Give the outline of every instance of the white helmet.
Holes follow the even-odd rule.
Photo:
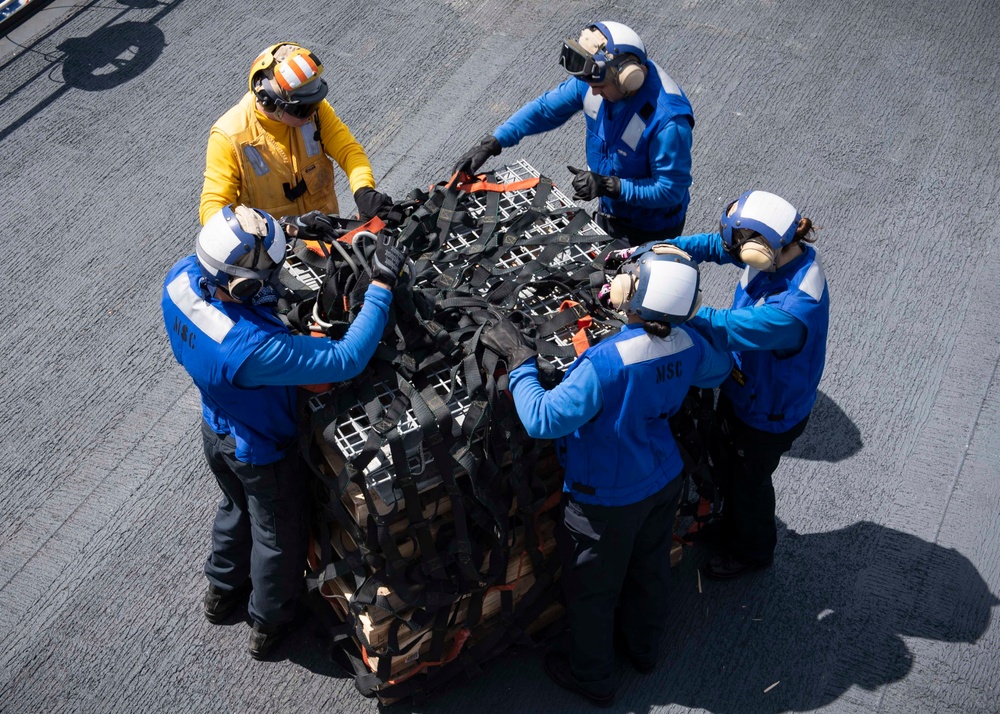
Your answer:
[[[765,191],[751,190],[745,192],[723,210],[720,220],[720,233],[726,252],[747,265],[763,271],[774,271],[782,249],[794,241],[801,215],[791,203],[779,196]]]
[[[611,81],[627,96],[634,94],[642,87],[648,72],[646,49],[638,34],[626,25],[616,22],[594,22],[583,29],[578,40],[567,38],[563,43],[559,62],[570,74],[593,84]]]
[[[610,287],[610,298],[612,306],[617,310],[634,313],[643,320],[665,322],[673,326],[680,325],[694,315],[701,303],[700,275],[697,263],[686,253],[671,245],[653,242],[639,247],[621,267],[612,280]]]
[[[196,252],[203,274],[209,282],[226,290],[234,300],[242,302],[253,298],[266,284],[276,280],[285,256],[286,240],[284,232],[276,220],[266,212],[244,206],[226,206],[207,220],[199,234],[196,243]]]

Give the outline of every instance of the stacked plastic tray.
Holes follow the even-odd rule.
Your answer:
[[[507,574],[478,593],[458,593],[448,606],[448,634],[432,648],[432,627],[414,629],[405,597],[388,587],[379,588],[379,605],[360,605],[354,598],[364,578],[357,570],[325,579],[319,591],[354,634],[355,655],[370,671],[389,675],[368,688],[384,701],[392,701],[408,691],[399,684],[421,677],[430,689],[446,678],[435,678],[435,671],[465,658],[477,664],[513,639],[499,637],[498,628],[513,627],[510,614],[536,582],[535,567],[549,563],[555,551],[554,530],[562,475],[551,448],[541,450],[534,469],[533,482],[544,486],[544,493],[533,492],[534,523],[527,523],[516,497],[508,503],[513,526],[507,539]],[[408,532],[404,495],[396,485],[391,450],[386,443],[366,467],[363,482],[369,494],[364,494],[357,481],[348,482],[340,494],[331,493],[357,523],[358,532],[365,532],[373,506],[379,516],[395,512],[401,517],[391,527],[401,556],[419,558],[418,546]],[[366,406],[360,400],[322,425],[306,425],[307,434],[323,457],[327,485],[368,445],[372,426]],[[405,446],[409,474],[414,475],[421,496],[423,517],[435,535],[448,527],[452,514],[450,498],[442,497],[442,480],[422,436],[417,416],[409,409],[395,424]],[[449,408],[454,434],[459,434],[471,401],[456,362],[441,364],[422,379]],[[518,291],[513,307],[541,324],[554,317],[571,294],[526,282]],[[549,264],[568,274],[591,265],[609,238],[591,221],[580,232],[594,241],[569,244]],[[563,231],[570,220],[563,210],[575,205],[554,186],[547,198],[544,215],[525,232],[528,237]],[[330,522],[313,536],[330,539],[328,551],[335,561],[362,548],[339,523]],[[474,255],[468,248],[480,238],[480,228],[456,223],[441,245],[449,256]],[[529,209],[535,196],[535,187],[501,192],[497,217],[502,222]],[[575,337],[583,328],[592,342],[617,326],[607,322],[589,325],[572,323],[545,338],[562,347],[573,347]],[[496,273],[530,263],[544,248],[516,244],[503,251]],[[317,289],[324,275],[290,255],[285,268],[298,282]],[[522,161],[497,172],[497,182],[508,184],[539,176],[531,166]],[[561,609],[554,603],[540,611],[523,630],[528,635],[557,619]],[[485,193],[463,196],[462,207],[470,216],[480,219],[486,210]],[[391,402],[396,385],[376,380],[375,391],[383,405]],[[322,394],[311,398],[311,413],[328,412]],[[469,627],[469,608],[475,596],[482,615]],[[570,354],[550,358],[560,368],[565,369],[575,358]],[[503,279],[492,275],[482,286],[483,295]],[[314,541],[312,556],[315,567],[325,544]],[[476,653],[477,643],[489,643],[494,652]],[[510,469],[509,453],[497,466]],[[534,538],[525,539],[525,528],[531,528]],[[400,629],[398,619],[408,620],[408,627]],[[530,542],[539,553],[525,551]],[[432,649],[436,650],[433,661],[427,660]],[[388,656],[391,667],[381,661]]]

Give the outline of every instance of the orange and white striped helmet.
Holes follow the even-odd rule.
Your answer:
[[[315,54],[297,44],[289,42],[283,42],[268,47],[254,60],[249,73],[249,90],[260,97],[262,91],[273,100],[283,104],[311,104],[321,101],[329,90],[322,76],[324,66]]]

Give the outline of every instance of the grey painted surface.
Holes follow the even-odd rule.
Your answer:
[[[199,453],[196,391],[170,356],[157,307],[161,280],[169,265],[193,246],[207,128],[242,93],[248,60],[270,42],[291,37],[317,50],[328,68],[332,102],[371,155],[379,184],[395,196],[441,178],[459,153],[524,102],[563,78],[554,62],[559,40],[589,18],[619,19],[640,30],[652,56],[684,87],[696,108],[695,175],[688,231],[712,230],[724,201],[753,186],[782,193],[822,227],[819,243],[832,290],[832,323],[823,393],[809,428],[776,475],[781,532],[777,561],[769,571],[736,583],[697,582],[697,550],[675,571],[675,620],[659,671],[643,679],[622,665],[619,711],[1000,712],[1000,629],[994,617],[1000,585],[1000,437],[998,235],[998,7],[995,2],[696,0],[633,3],[317,2],[109,0],[48,8],[0,45],[0,163],[3,169],[0,365],[0,711],[376,711],[326,662],[323,639],[309,619],[268,664],[249,660],[244,622],[213,628],[200,615],[201,573],[217,491]],[[395,706],[396,711],[576,711],[584,706],[549,683],[533,652],[502,656],[478,678],[421,707]],[[565,165],[583,162],[582,119],[546,136],[530,138],[500,158],[525,158],[561,185],[569,184]],[[709,267],[706,302],[726,306],[737,276],[733,269]],[[341,175],[341,205],[354,205]]]

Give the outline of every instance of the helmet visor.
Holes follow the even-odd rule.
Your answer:
[[[594,55],[583,48],[578,41],[568,38],[563,41],[560,57],[560,65],[570,74],[584,80],[597,82],[604,80],[605,68],[605,63],[595,59]]]

